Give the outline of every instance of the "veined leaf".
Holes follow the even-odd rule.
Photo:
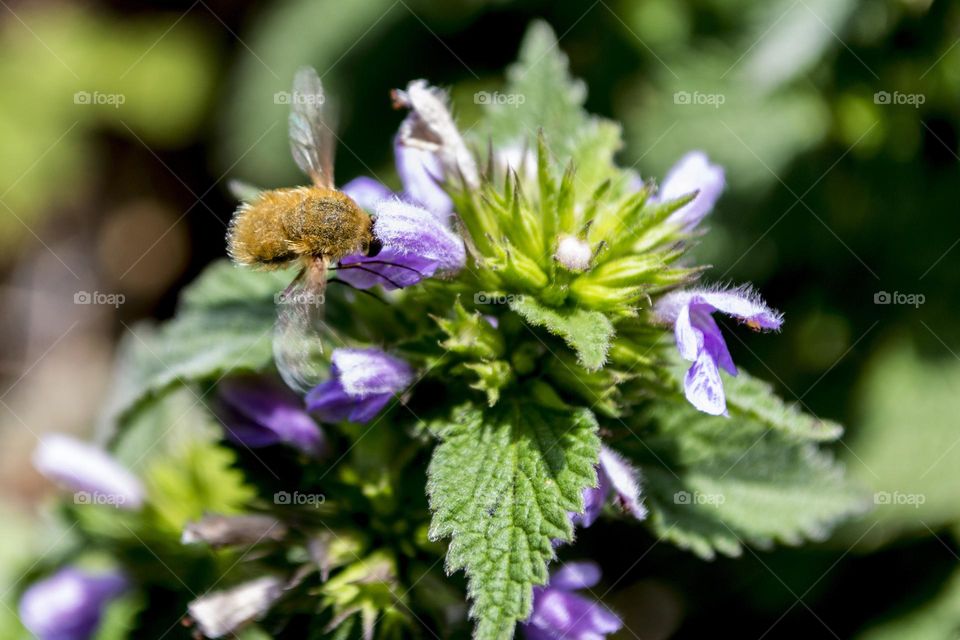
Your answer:
[[[650,523],[658,534],[708,559],[718,552],[733,556],[740,554],[743,543],[766,547],[778,542],[794,545],[808,539],[823,540],[835,523],[866,508],[868,495],[858,485],[847,480],[842,466],[814,444],[758,418],[764,413],[744,412],[735,404],[730,404],[730,418],[701,414],[678,395],[661,396],[644,416],[654,433],[642,435],[644,442],[657,457],[642,467],[646,482],[646,499],[651,511]]]
[[[508,400],[489,412],[468,404],[457,408],[449,421],[432,427],[442,441],[434,452],[428,472],[428,493],[434,514],[430,534],[433,539],[451,537],[446,564],[448,572],[465,569],[469,582],[468,592],[472,601],[471,616],[476,620],[475,639],[511,639],[517,622],[530,616],[533,586],[547,582],[547,563],[554,558],[553,539],[570,540],[573,532],[567,513],[582,511],[582,489],[595,484],[599,447],[595,417],[585,408],[569,412],[556,412]]]
[[[607,355],[614,332],[613,324],[602,312],[576,308],[554,308],[543,305],[530,296],[525,296],[512,299],[509,307],[532,325],[546,328],[550,332],[563,338],[577,354],[580,364],[588,369],[599,369],[606,361]]]
[[[177,317],[164,325],[139,324],[129,329],[121,344],[118,368],[106,415],[101,424],[102,435],[108,436],[114,432],[118,421],[125,419],[142,403],[177,386],[216,379],[231,371],[249,371],[262,369],[272,363],[272,329],[275,319],[274,296],[293,276],[286,271],[262,272],[240,269],[224,260],[210,267],[184,291]]]

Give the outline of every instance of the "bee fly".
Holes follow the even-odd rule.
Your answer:
[[[323,351],[317,328],[321,321],[328,268],[347,256],[361,254],[370,257],[377,255],[383,247],[374,235],[372,218],[351,198],[335,188],[333,174],[333,131],[324,113],[325,96],[320,78],[312,68],[305,67],[298,70],[294,80],[289,121],[289,135],[294,161],[311,180],[313,185],[264,191],[238,208],[231,221],[227,235],[228,253],[235,264],[264,269],[276,269],[299,263],[302,269],[277,300],[277,321],[273,342],[274,358],[280,374],[289,386],[302,392],[316,384],[321,373],[315,356]]]

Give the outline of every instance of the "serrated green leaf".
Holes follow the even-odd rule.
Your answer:
[[[492,101],[487,108],[485,127],[480,127],[482,139],[492,138],[494,142],[505,145],[525,144],[534,149],[537,131],[544,131],[546,147],[561,167],[572,160],[577,171],[573,178],[579,193],[586,198],[600,183],[609,178],[616,178],[618,182],[626,182],[627,174],[616,170],[613,156],[622,146],[620,124],[590,115],[583,108],[587,93],[586,84],[569,73],[569,60],[559,46],[556,34],[546,22],[534,22],[529,28],[522,42],[517,62],[507,69],[507,82],[504,92],[512,99],[505,104]],[[569,233],[574,230],[560,226]]]
[[[512,638],[517,621],[525,619],[531,611],[533,586],[547,581],[547,563],[555,557],[552,540],[571,540],[572,528],[567,513],[582,511],[582,489],[596,484],[595,466],[599,456],[598,424],[587,409],[557,412],[504,400],[495,410],[484,411],[470,404],[457,408],[449,421],[432,427],[442,441],[434,452],[428,471],[428,493],[434,514],[430,534],[433,539],[451,537],[446,564],[448,572],[465,569],[469,582],[468,592],[472,602],[471,615],[476,621],[474,637],[479,640]]]
[[[864,510],[868,499],[862,488],[846,479],[843,468],[830,454],[784,430],[778,430],[731,404],[729,418],[711,416],[698,412],[679,395],[661,396],[645,416],[654,433],[643,437],[644,442],[656,455],[654,460],[641,466],[646,480],[646,497],[651,513],[649,521],[659,535],[708,559],[719,553],[738,556],[744,543],[767,548],[776,542],[792,545],[825,538],[832,526],[844,518]]]
[[[584,82],[570,77],[568,59],[558,46],[556,35],[546,22],[535,22],[529,28],[521,45],[518,62],[508,68],[505,93],[517,97],[513,104],[490,104],[487,113],[488,128],[496,142],[511,143],[526,139],[532,140],[536,131],[541,128],[546,131],[556,156],[569,158],[572,152],[572,141],[588,118],[582,108],[587,95]],[[522,103],[516,104],[521,95]]]
[[[550,332],[563,338],[577,354],[580,364],[588,369],[598,369],[605,363],[614,331],[611,321],[602,312],[576,308],[554,308],[545,306],[529,296],[512,298],[509,305],[512,311],[516,312],[532,325],[546,328]]]
[[[225,260],[211,266],[184,291],[177,317],[159,327],[145,323],[129,328],[121,344],[118,368],[108,409],[101,423],[101,435],[108,437],[116,430],[117,422],[127,418],[141,404],[177,386],[216,379],[232,371],[256,371],[269,366],[272,361],[272,330],[275,319],[274,296],[294,276],[284,271],[260,272],[237,268]]]
[[[771,385],[766,382],[753,377],[741,370],[737,376],[724,376],[724,387],[727,394],[727,402],[729,410],[737,415],[745,416],[773,430],[782,432],[790,436],[805,440],[828,442],[839,439],[843,434],[843,427],[836,422],[822,419],[804,412],[795,404],[787,404],[776,395]]]

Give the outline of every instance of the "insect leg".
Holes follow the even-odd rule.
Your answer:
[[[404,287],[387,276],[370,269],[361,266],[361,263],[353,263],[346,265],[340,265],[337,267],[341,270],[356,269],[366,272],[383,279],[384,280],[393,286],[398,289],[402,288]]]
[[[335,278],[332,278],[327,281],[328,284],[335,283],[342,284],[360,293],[367,295],[381,303],[387,305],[386,301],[381,298],[371,291],[369,290],[357,288],[357,287],[346,281]]]

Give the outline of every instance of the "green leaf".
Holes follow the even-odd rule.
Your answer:
[[[787,404],[775,394],[771,385],[766,382],[753,377],[741,370],[737,376],[724,376],[724,387],[727,394],[728,409],[737,415],[746,417],[772,430],[780,431],[790,436],[805,440],[827,442],[839,439],[843,433],[843,427],[834,421],[824,420],[801,411],[796,404]]]
[[[843,467],[809,440],[821,436],[804,429],[792,432],[764,420],[770,412],[745,411],[735,403],[729,403],[730,418],[716,417],[697,412],[681,395],[661,395],[645,416],[654,434],[641,436],[648,449],[636,452],[649,460],[642,467],[646,482],[646,499],[651,511],[650,524],[659,535],[708,559],[718,552],[737,557],[745,543],[767,548],[776,542],[795,545],[808,539],[822,540],[837,522],[866,508],[868,497],[860,486],[846,479]]]
[[[229,514],[238,513],[255,497],[255,492],[245,481],[242,471],[234,467],[236,455],[232,450],[220,444],[223,435],[222,428],[197,395],[186,389],[181,389],[138,411],[131,417],[126,429],[115,444],[114,453],[120,461],[144,478],[150,514],[157,526],[177,537],[188,520],[199,518],[206,512]]]
[[[792,438],[820,442],[830,442],[839,439],[843,434],[843,426],[833,421],[825,420],[803,412],[796,403],[788,404],[778,397],[769,383],[754,377],[741,369],[736,377],[722,373],[728,408],[732,416],[748,419],[773,431],[778,431]],[[682,393],[682,382],[690,363],[682,360],[677,354],[671,352],[673,363],[671,369],[673,390],[678,394]]]
[[[521,45],[518,62],[508,67],[506,93],[510,96],[523,97],[520,104],[490,104],[487,113],[487,125],[496,143],[516,143],[525,139],[532,141],[537,130],[541,128],[549,135],[553,150],[559,157],[569,157],[573,149],[572,142],[588,118],[582,107],[588,90],[583,82],[570,76],[568,59],[559,48],[555,33],[545,22],[537,21],[530,26]]]
[[[858,541],[862,548],[876,547],[903,536],[928,536],[931,532],[960,523],[960,503],[957,499],[956,488],[960,483],[960,437],[955,416],[960,412],[960,396],[956,393],[960,380],[960,366],[954,359],[937,360],[921,358],[911,344],[899,343],[876,354],[861,384],[857,400],[858,427],[844,452],[852,473],[874,489],[876,507],[846,533],[850,542]]]
[[[294,277],[286,271],[260,272],[237,268],[225,260],[210,267],[184,291],[176,318],[159,327],[148,324],[140,324],[128,329],[120,348],[119,365],[106,415],[100,429],[109,434],[141,404],[177,386],[215,380],[230,372],[261,370],[272,363],[272,328],[275,320],[274,295]]]
[[[955,572],[934,598],[894,618],[872,626],[866,631],[856,636],[857,640],[900,640],[906,638],[921,638],[925,640],[955,640],[960,626],[960,572]],[[915,594],[911,592],[911,600],[915,599]]]
[[[146,608],[142,598],[137,595],[126,595],[110,603],[94,635],[92,640],[125,640],[131,637],[132,632],[136,629],[136,620],[139,614]]]
[[[546,328],[550,332],[563,338],[577,354],[580,364],[588,369],[599,369],[606,361],[607,355],[614,332],[613,324],[602,312],[575,308],[553,308],[545,306],[529,296],[511,298],[510,305],[511,310],[519,314],[530,324]]]
[[[627,173],[618,171],[613,160],[614,155],[622,146],[620,126],[616,123],[590,115],[583,108],[588,90],[583,81],[570,75],[568,58],[561,50],[555,33],[547,23],[538,21],[530,26],[521,45],[518,61],[508,68],[505,93],[512,100],[505,104],[492,101],[487,107],[485,127],[480,127],[482,141],[492,138],[499,145],[527,144],[530,149],[536,149],[536,133],[541,130],[545,132],[547,146],[560,167],[572,159],[577,169],[574,179],[578,192],[585,198],[606,178],[618,178],[621,183],[627,181]]]
[[[531,610],[532,587],[547,581],[547,563],[555,557],[552,540],[572,540],[572,528],[566,513],[582,511],[582,489],[596,484],[595,468],[600,453],[596,419],[586,408],[558,413],[508,399],[489,412],[468,404],[455,410],[449,421],[432,427],[442,442],[436,447],[429,467],[427,489],[434,514],[430,532],[431,539],[451,537],[446,564],[448,572],[465,569],[469,582],[468,592],[472,601],[471,616],[476,620],[475,639],[511,639],[517,621],[527,618]]]

